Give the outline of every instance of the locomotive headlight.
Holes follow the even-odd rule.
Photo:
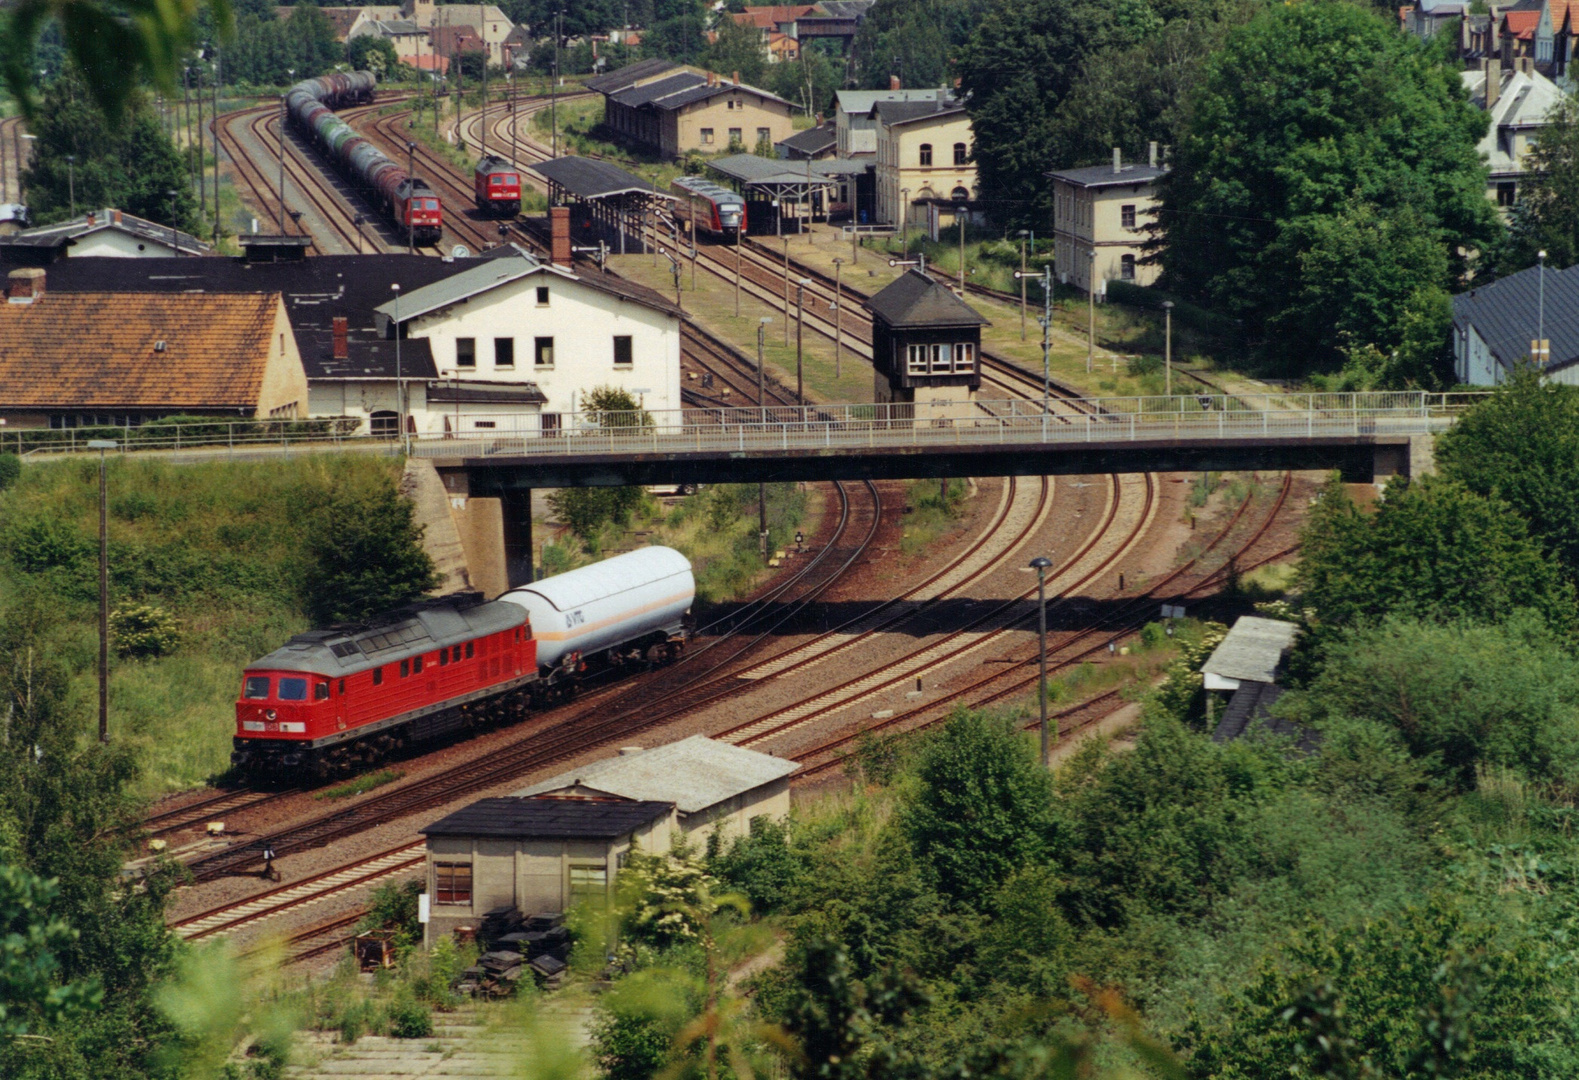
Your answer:
[[[265,712],[266,719],[273,721],[277,718],[277,714],[276,710],[270,709]]]

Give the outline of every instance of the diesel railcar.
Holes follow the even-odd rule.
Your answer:
[[[338,169],[366,193],[400,230],[401,237],[417,245],[437,244],[442,236],[442,207],[438,196],[424,179],[413,177],[334,113],[334,108],[371,101],[377,78],[371,71],[325,75],[297,83],[287,93],[286,108],[294,124],[313,140]]]
[[[521,180],[519,170],[512,164],[499,157],[488,155],[479,160],[474,169],[474,196],[477,209],[491,216],[505,216],[512,217],[520,213],[521,203]]]
[[[690,221],[695,229],[733,242],[746,224],[746,203],[740,195],[720,185],[698,177],[682,176],[672,182],[670,193],[678,198],[672,211],[680,221]]]
[[[683,651],[686,617],[696,591],[689,561],[673,548],[649,547],[515,589],[488,603],[475,592],[415,603],[360,624],[301,633],[246,668],[237,705],[232,763],[243,775],[307,784],[360,771],[418,742],[524,716],[532,708],[571,697],[588,673],[613,666],[667,661]]]

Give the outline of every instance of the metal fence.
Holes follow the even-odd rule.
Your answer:
[[[306,444],[337,445],[347,441],[397,441],[395,431],[373,437],[365,432],[366,418],[340,416],[297,420],[248,420],[228,421],[197,418],[178,421],[155,421],[138,425],[95,426],[66,429],[0,429],[0,453],[16,453],[26,457],[86,451],[90,441],[113,441],[119,451],[284,447]]]

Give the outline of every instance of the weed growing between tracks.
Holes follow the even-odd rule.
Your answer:
[[[362,775],[344,783],[315,794],[314,798],[320,800],[337,800],[365,793],[376,788],[403,778],[405,774],[402,770],[385,769]]]
[[[964,514],[963,504],[969,489],[968,481],[960,479],[949,479],[946,495],[939,480],[917,480],[908,482],[904,510],[905,518],[900,547],[903,554],[912,558],[926,553],[941,539],[953,533],[960,527]]]

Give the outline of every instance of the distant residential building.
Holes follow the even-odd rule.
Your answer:
[[[1415,0],[1414,5],[1399,8],[1400,21],[1406,31],[1423,39],[1429,39],[1444,31],[1457,33],[1463,16],[1469,11],[1470,5],[1466,0]]]
[[[1157,182],[1166,172],[1156,160],[1156,144],[1152,145],[1148,164],[1124,163],[1119,148],[1113,150],[1113,164],[1055,171],[1045,174],[1053,183],[1055,259],[1060,281],[1104,297],[1108,280],[1121,280],[1149,286],[1156,278],[1157,268],[1144,262],[1149,216],[1157,203]]]
[[[363,20],[351,33],[351,37],[372,36],[381,37],[391,42],[399,62],[415,67],[422,67],[418,58],[434,56],[427,31],[419,27],[414,21],[405,19],[386,20]]]
[[[502,65],[505,60],[504,45],[515,26],[500,8],[491,4],[436,4],[422,0],[409,0],[402,9],[403,17],[416,22],[419,27],[437,32],[452,28],[470,28],[473,36],[479,39],[479,46],[487,52],[489,64]],[[441,55],[455,55],[456,50],[441,51]],[[434,37],[436,45],[441,38]]]
[[[1563,92],[1557,85],[1535,70],[1533,60],[1523,59],[1516,70],[1504,70],[1498,58],[1482,60],[1481,68],[1461,72],[1461,79],[1473,103],[1490,114],[1490,127],[1476,148],[1489,166],[1487,195],[1501,207],[1510,209],[1517,201],[1520,181],[1530,176],[1529,158],[1551,114],[1561,101]]]
[[[936,89],[902,89],[895,85],[888,90],[874,91],[840,90],[835,96],[836,155],[842,158],[858,158],[864,156],[875,156],[877,151],[877,124],[871,108],[879,101],[934,101],[938,92]]]
[[[803,5],[749,6],[731,16],[737,23],[757,29],[761,34],[768,61],[795,60],[804,42],[820,39],[838,40],[848,46],[875,0],[824,0],[819,4]]]
[[[132,258],[187,256],[207,256],[216,254],[211,246],[184,232],[140,218],[117,209],[94,210],[58,224],[23,229],[0,237],[0,262],[16,265],[44,265],[63,257],[104,256]]]
[[[913,268],[871,297],[864,306],[872,313],[873,335],[874,401],[907,406],[914,420],[966,417],[980,385],[980,330],[988,321],[944,284]]]
[[[38,266],[13,269],[8,276],[6,302],[0,305],[0,416],[8,426],[65,429],[89,426],[134,425],[174,415],[240,419],[295,418],[307,415],[307,381],[281,296],[275,291],[232,296],[201,293],[61,293],[48,290],[49,271]]]
[[[1579,386],[1579,323],[1572,314],[1579,310],[1579,265],[1562,270],[1545,270],[1543,286],[1539,267],[1532,267],[1453,297],[1453,342],[1455,376],[1460,383],[1484,386],[1498,385],[1508,378],[1518,364],[1531,362],[1533,343],[1543,330],[1551,353],[1541,367],[1546,377],[1555,382]]]
[[[909,227],[918,224],[937,227],[945,218],[952,222],[958,206],[969,204],[976,194],[977,172],[973,159],[973,128],[962,102],[949,91],[938,88],[928,98],[916,100],[876,100],[868,114],[875,124],[877,151],[875,162],[876,221]]]
[[[730,80],[660,59],[648,59],[586,81],[586,87],[605,96],[605,125],[622,143],[673,159],[692,151],[711,154],[728,151],[732,146],[750,151],[763,139],[772,145],[794,134],[793,117],[799,110],[793,104],[769,92],[740,82],[736,72]]]

